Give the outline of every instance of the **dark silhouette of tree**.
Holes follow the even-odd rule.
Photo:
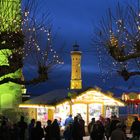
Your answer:
[[[36,84],[47,81],[48,79],[48,74],[51,69],[56,66],[57,66],[64,63],[63,62],[57,54],[57,53],[53,48],[53,43],[52,28],[50,14],[45,10],[45,14],[40,14],[42,8],[37,6],[42,5],[33,0],[28,1],[24,0],[20,1],[21,0],[4,0],[0,1],[0,51],[4,59],[0,60],[2,61],[0,67],[0,77],[2,77],[0,80],[0,84],[6,83],[8,82],[12,82],[23,85]],[[34,67],[34,71],[36,71],[36,76],[29,80],[25,80],[25,78],[17,77],[15,76],[14,78],[7,75],[22,69],[26,66],[28,66],[26,64],[32,65]],[[33,70],[31,70],[31,73],[33,73]]]
[[[116,8],[110,9],[112,8],[109,8],[105,15],[101,20],[98,26],[96,27],[95,32],[92,39],[94,47],[96,46],[97,52],[98,52],[99,62],[100,68],[102,69],[102,73],[106,73],[104,72],[107,71],[107,73],[111,73],[115,71],[127,81],[130,77],[140,75],[140,9],[139,0],[137,0],[131,4],[127,3],[120,5],[120,3],[116,4]]]

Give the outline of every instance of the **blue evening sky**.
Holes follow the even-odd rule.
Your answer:
[[[103,88],[103,90],[110,90],[116,94],[119,94],[124,91],[139,91],[139,87],[140,81],[138,84],[138,78],[133,78],[125,83],[121,77],[115,76],[118,74],[114,74],[105,84],[100,76],[97,55],[94,51],[89,52],[93,46],[91,46],[91,42],[92,32],[94,28],[94,25],[98,25],[100,18],[105,15],[107,8],[111,7],[111,9],[114,9],[117,2],[116,0],[40,0],[42,7],[39,12],[50,11],[51,15],[53,27],[53,31],[57,33],[56,42],[56,47],[60,48],[62,44],[65,43],[65,52],[63,53],[64,65],[58,69],[53,70],[49,80],[47,82],[33,86],[28,87],[28,93],[32,93],[32,95],[41,94],[46,93],[51,90],[61,88],[69,88],[70,82],[70,74],[71,70],[70,63],[71,63],[70,56],[70,51],[75,41],[79,44],[81,52],[83,52],[82,57],[82,73],[83,87],[96,86]],[[125,4],[129,0],[119,0],[120,3]],[[136,0],[132,0],[130,2],[132,3]],[[26,74],[26,68],[25,71]]]

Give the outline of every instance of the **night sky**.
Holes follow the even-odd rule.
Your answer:
[[[47,82],[36,85],[34,85],[27,87],[27,93],[31,93],[31,95],[39,95],[55,89],[65,88],[65,89],[69,88],[70,83],[71,63],[70,54],[70,50],[72,50],[72,46],[76,41],[79,45],[82,52],[83,52],[82,57],[82,73],[83,87],[91,87],[98,86],[104,90],[109,90],[113,92],[119,96],[122,92],[135,91],[140,91],[139,84],[140,86],[139,77],[135,77],[126,82],[121,77],[116,74],[109,79],[104,83],[100,75],[98,64],[97,54],[93,51],[91,43],[92,33],[96,24],[97,26],[99,21],[109,7],[114,8],[117,1],[113,0],[40,0],[40,3],[44,6],[40,9],[40,13],[45,10],[51,13],[52,22],[53,26],[53,32],[57,34],[56,41],[55,45],[57,49],[64,43],[64,51],[62,55],[64,61],[64,65],[52,71],[49,78]],[[27,72],[27,66],[24,70],[25,77],[32,77],[32,75]],[[125,4],[129,0],[119,0],[120,3]],[[135,0],[131,1],[129,2],[134,2]]]

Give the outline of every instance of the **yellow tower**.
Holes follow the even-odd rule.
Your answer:
[[[76,43],[73,47],[73,50],[71,52],[71,80],[70,89],[82,89],[82,85],[81,72],[81,55],[82,53],[83,52],[79,51],[79,47]]]

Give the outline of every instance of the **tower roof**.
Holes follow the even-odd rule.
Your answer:
[[[76,42],[73,46],[73,51],[79,51],[79,46]]]

